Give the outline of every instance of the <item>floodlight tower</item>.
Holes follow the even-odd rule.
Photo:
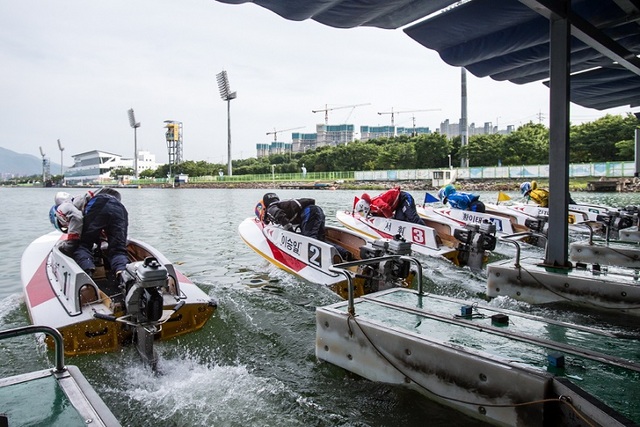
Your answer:
[[[181,163],[183,160],[182,151],[183,153],[182,147],[183,141],[182,122],[171,120],[165,120],[166,136],[166,141],[168,150],[169,162],[169,176],[171,177],[172,166]]]
[[[228,176],[232,176],[231,144],[230,112],[230,101],[236,98],[237,96],[236,92],[231,92],[229,83],[226,71],[223,71],[217,74],[216,78],[220,94],[222,100],[227,101],[228,125]]]
[[[41,156],[42,156],[42,174],[43,186],[46,186],[47,179],[49,175],[49,169],[50,165],[48,160],[45,156],[45,154],[41,146],[39,148]]]
[[[134,129],[134,178],[137,179],[138,177],[138,167],[137,162],[138,164],[137,141],[137,128],[140,127],[141,123],[135,121],[134,111],[132,108],[128,110],[128,114],[130,126]]]
[[[61,171],[60,173],[61,177],[62,185],[64,185],[64,178],[63,159],[63,153],[64,149],[62,146],[60,139],[57,139],[57,143],[60,151],[61,157]]]

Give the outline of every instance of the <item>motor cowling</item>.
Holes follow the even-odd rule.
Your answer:
[[[126,293],[125,302],[127,313],[131,316],[134,321],[141,323],[157,321],[161,318],[163,309],[163,299],[161,289],[168,285],[168,273],[165,267],[153,257],[148,257],[143,261],[134,262],[127,265],[124,273],[123,271],[123,278],[128,285]]]
[[[409,261],[397,259],[380,261],[377,265],[369,265],[363,271],[368,271],[368,275],[371,279],[370,287],[374,290],[379,290],[394,286],[400,281],[409,277],[411,270],[411,265]],[[411,255],[411,242],[406,241],[399,235],[391,239],[380,239],[367,243],[360,248],[360,259],[369,259],[382,257],[390,255],[399,255],[406,256]]]
[[[461,265],[465,265],[475,270],[480,270],[484,261],[485,255],[485,251],[490,251],[494,249],[497,241],[495,236],[496,230],[496,226],[491,222],[484,222],[480,224],[468,224],[462,229],[454,229],[454,236],[459,242],[457,249],[458,251],[458,260]]]

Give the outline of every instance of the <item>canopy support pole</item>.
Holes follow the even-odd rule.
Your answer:
[[[570,60],[570,23],[568,19],[570,4],[569,0],[563,0],[563,4],[566,12],[563,16],[553,15],[550,20],[550,130],[549,179],[549,222],[548,239],[545,261],[545,265],[560,267],[570,267],[568,260],[568,211],[569,189],[569,78]]]

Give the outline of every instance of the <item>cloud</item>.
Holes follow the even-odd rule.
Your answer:
[[[377,112],[432,109],[441,111],[400,114],[394,116],[397,126],[428,126],[435,130],[445,118],[457,123],[460,116],[460,70],[443,63],[435,52],[427,50],[400,32],[370,28],[334,29],[312,21],[292,22],[253,4],[230,5],[208,0],[153,0],[94,2],[75,0],[23,1],[0,4],[1,63],[0,90],[6,99],[0,105],[3,134],[2,146],[13,151],[37,155],[39,145],[49,152],[57,150],[56,139],[62,139],[66,164],[71,164],[71,155],[95,149],[133,156],[133,132],[128,123],[127,110],[133,107],[141,126],[138,130],[138,148],[154,152],[160,162],[168,161],[163,121],[169,119],[184,122],[184,158],[226,163],[227,131],[227,104],[220,99],[214,76],[223,69],[228,72],[231,87],[239,96],[231,102],[232,158],[255,157],[255,144],[273,141],[269,131],[300,127],[299,132],[315,132],[315,124],[324,122],[324,113],[311,113],[316,109],[370,103],[363,107],[337,109],[329,112],[329,123],[351,122],[357,126],[390,124],[390,117]],[[476,78],[468,73],[469,123],[497,122],[501,127],[548,119],[548,89],[539,83],[522,86]],[[589,121],[605,113],[574,107],[572,112]],[[290,142],[290,132],[284,132],[277,139]]]

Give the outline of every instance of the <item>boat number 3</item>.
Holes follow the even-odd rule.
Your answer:
[[[412,241],[418,244],[425,244],[425,235],[424,230],[417,228],[412,228]]]
[[[322,268],[322,249],[319,247],[310,243],[308,249],[308,260],[309,264]]]

